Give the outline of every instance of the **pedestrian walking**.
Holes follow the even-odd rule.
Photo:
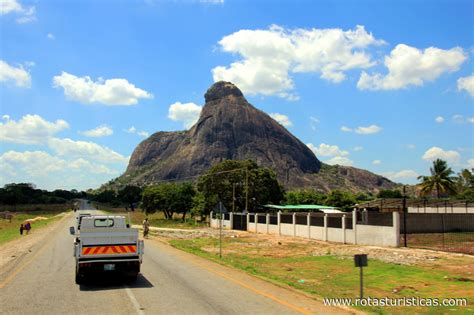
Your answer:
[[[145,217],[145,219],[142,224],[143,226],[143,236],[146,237],[148,236],[150,224],[147,217],[146,219]]]
[[[24,235],[23,234],[24,229],[25,229],[23,224],[21,224],[20,227],[20,235]]]
[[[29,233],[31,229],[31,223],[29,222],[27,222],[25,226],[26,234],[30,234]]]

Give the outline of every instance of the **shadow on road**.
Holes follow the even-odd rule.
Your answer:
[[[146,277],[141,274],[139,274],[136,281],[130,283],[126,278],[119,276],[103,276],[84,280],[84,284],[80,284],[80,291],[92,291],[115,290],[124,289],[124,285],[130,288],[150,288],[154,287],[152,283],[148,281]]]

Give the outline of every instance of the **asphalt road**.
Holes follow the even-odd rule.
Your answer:
[[[74,258],[72,254],[73,236],[69,235],[69,227],[75,224],[72,216],[65,219],[28,257],[6,275],[0,277],[0,313],[5,314],[282,314],[347,313],[340,309],[330,309],[309,298],[249,276],[242,272],[233,270],[180,251],[153,240],[145,240],[145,253],[141,273],[135,283],[127,284],[121,279],[100,279],[84,285],[76,285],[74,281]],[[86,202],[81,202],[82,209],[91,209]]]

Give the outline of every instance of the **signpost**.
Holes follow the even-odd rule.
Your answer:
[[[355,254],[354,257],[355,267],[359,267],[360,269],[360,297],[362,300],[363,296],[363,267],[369,266],[368,265],[368,261],[367,254]]]

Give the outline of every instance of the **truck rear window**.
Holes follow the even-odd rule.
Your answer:
[[[103,219],[95,219],[94,222],[94,227],[110,227],[114,226],[114,221],[113,219],[105,218]]]

